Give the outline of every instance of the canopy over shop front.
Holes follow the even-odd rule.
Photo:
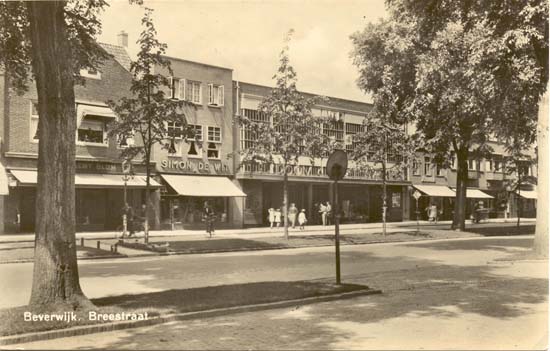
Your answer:
[[[246,197],[246,194],[234,184],[226,177],[212,176],[199,176],[177,175],[169,175],[163,174],[162,177],[179,195],[201,197]]]
[[[122,175],[110,174],[75,174],[75,186],[79,188],[117,188],[124,187],[124,182]],[[19,186],[35,186],[37,183],[37,171],[23,170],[11,170],[11,174],[16,178]],[[135,176],[127,180],[127,188],[146,188],[146,176]],[[156,188],[161,187],[161,185],[152,179],[150,179],[150,186]]]
[[[477,189],[467,189],[466,196],[466,198],[481,199],[490,199],[494,198],[494,197]]]
[[[538,195],[537,191],[533,190],[522,190],[515,193],[522,197],[528,199],[537,199]]]
[[[447,186],[435,185],[413,185],[414,187],[423,193],[429,196],[436,197],[453,197],[453,199],[456,195],[455,192],[448,187]]]

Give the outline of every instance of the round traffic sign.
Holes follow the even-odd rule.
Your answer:
[[[348,163],[347,154],[342,150],[335,150],[329,157],[327,162],[326,169],[329,178],[334,180],[338,180],[343,178],[347,170]]]

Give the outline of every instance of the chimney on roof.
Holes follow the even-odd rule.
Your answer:
[[[118,41],[118,45],[127,48],[128,46],[128,35],[123,29],[117,36]]]

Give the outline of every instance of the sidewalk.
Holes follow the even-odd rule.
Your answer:
[[[226,229],[216,230],[216,237],[234,237],[259,238],[269,236],[283,235],[283,228],[255,227],[250,228]],[[158,230],[150,231],[150,237],[184,237],[191,240],[204,238],[204,230]],[[364,230],[375,230],[378,232],[382,232],[382,222],[372,223],[340,224],[340,230],[342,234],[349,234]],[[305,230],[301,231],[298,228],[289,230],[290,235],[316,235],[323,234],[325,235],[334,233],[334,225],[325,226],[319,225],[306,226]],[[101,239],[113,239],[117,237],[118,233],[113,231],[106,231],[104,232],[82,232],[76,233],[76,239],[85,238],[86,240]],[[417,221],[406,221],[404,222],[391,222],[386,224],[388,232],[403,231],[415,231],[417,226]],[[15,242],[34,242],[34,234],[12,234],[0,235],[0,243]],[[448,229],[452,222],[450,221],[440,221],[436,223],[425,221],[419,221],[418,223],[421,228],[442,226]],[[500,223],[510,225],[514,225],[518,218],[511,218],[505,219],[501,219],[490,219],[480,225],[488,223]],[[533,224],[537,221],[533,218],[521,218],[521,225]],[[476,227],[479,225],[472,225],[468,219],[466,223],[467,228]]]

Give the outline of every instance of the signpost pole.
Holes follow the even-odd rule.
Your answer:
[[[333,219],[335,226],[335,256],[336,278],[336,285],[341,285],[340,254],[339,231],[340,211],[338,189],[338,180],[343,178],[346,174],[348,162],[347,159],[347,154],[342,150],[335,150],[329,157],[326,167],[327,173],[330,179],[334,180],[333,187],[333,200],[332,198],[333,206]]]
[[[340,259],[340,254],[339,231],[339,227],[340,215],[338,189],[338,178],[335,178],[334,183],[333,201],[334,207],[333,218],[335,225],[335,243],[336,275],[336,284],[341,285]]]
[[[419,234],[419,214],[420,212],[418,206],[418,201],[421,196],[421,194],[417,189],[413,194],[414,199],[415,197],[416,203],[416,213],[417,229],[416,233]]]
[[[127,200],[127,187],[128,175],[126,174],[123,175],[124,187],[124,207],[126,210]],[[125,212],[123,215],[123,232],[122,237],[126,237],[127,233],[127,216]]]
[[[418,202],[418,198],[416,198],[416,213],[417,229],[417,235],[419,232],[419,215]]]

